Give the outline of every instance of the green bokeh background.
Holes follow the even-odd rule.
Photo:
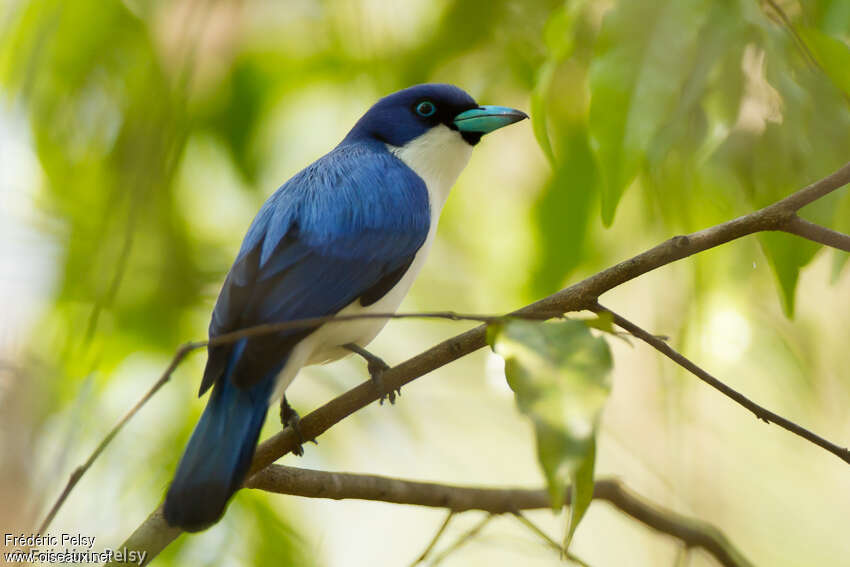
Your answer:
[[[430,260],[402,309],[505,313],[678,233],[705,228],[776,200],[850,161],[850,4],[844,0],[777,0],[794,32],[768,3],[753,0],[455,1],[9,0],[0,5],[0,461],[0,528],[31,530],[74,468],[159,375],[179,343],[204,337],[211,307],[248,224],[266,197],[288,177],[330,149],[377,97],[421,81],[452,82],[483,102],[530,109],[533,120],[484,138],[448,201]],[[618,475],[634,490],[670,508],[714,522],[759,566],[839,565],[850,556],[846,525],[850,486],[846,465],[807,443],[767,426],[645,348],[614,341],[613,393],[602,418],[596,473]],[[847,368],[850,280],[844,255],[783,234],[741,240],[654,272],[605,295],[603,303],[655,332],[737,389],[840,444],[850,438],[850,379]],[[413,383],[393,409],[373,405],[336,427],[291,464],[477,485],[541,486],[531,425],[517,413],[496,356],[481,351]],[[223,522],[202,535],[180,538],[157,561],[159,565],[399,565],[416,558],[442,519],[442,512],[374,503],[308,500],[245,492],[238,495]],[[78,486],[51,529],[95,535],[99,547],[117,546],[159,501],[204,402],[194,397],[205,359],[195,354],[124,431]],[[591,506],[571,549],[592,565],[673,565],[678,545],[597,502]],[[552,565],[559,558],[511,519],[499,519],[444,565]],[[467,327],[457,322],[393,321],[372,348],[394,364]],[[304,370],[289,396],[303,414],[365,378],[359,360]],[[838,230],[850,231],[850,195],[846,188],[803,210],[804,217]],[[530,516],[557,538],[566,519],[543,510]],[[477,519],[470,513],[449,530],[454,535]],[[712,565],[694,552],[689,565]],[[280,427],[272,416],[263,435]]]

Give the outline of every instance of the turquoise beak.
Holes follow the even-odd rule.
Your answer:
[[[528,115],[521,111],[512,108],[497,106],[481,106],[481,107],[465,111],[455,116],[453,123],[461,132],[465,132],[485,134],[519,121],[528,118]]]

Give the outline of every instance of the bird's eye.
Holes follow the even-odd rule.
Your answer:
[[[415,110],[417,114],[423,117],[429,117],[435,114],[436,110],[436,106],[432,102],[428,101],[423,101],[416,105]]]

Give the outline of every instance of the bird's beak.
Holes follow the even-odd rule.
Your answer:
[[[453,123],[461,132],[465,132],[485,134],[519,121],[528,118],[528,115],[521,111],[507,107],[495,106],[481,106],[481,107],[465,111],[455,116]]]

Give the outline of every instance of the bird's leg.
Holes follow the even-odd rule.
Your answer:
[[[307,441],[304,437],[300,429],[300,416],[289,404],[285,394],[280,402],[280,417],[281,423],[284,428],[288,426],[292,428],[298,440],[298,446],[292,452],[298,456],[303,456],[304,452],[303,448],[303,444]],[[316,445],[317,443],[314,438],[312,441]]]
[[[381,397],[380,400],[381,405],[386,397],[392,405],[395,402],[396,394],[401,395],[400,389],[388,391],[387,393],[384,387],[382,379],[383,373],[390,368],[388,364],[379,357],[373,354],[364,348],[353,343],[348,343],[342,347],[353,352],[367,361],[367,369],[370,375],[371,380]]]

